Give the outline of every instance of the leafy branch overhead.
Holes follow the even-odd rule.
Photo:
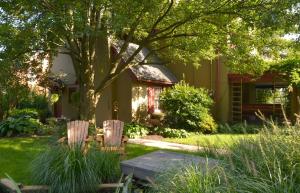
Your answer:
[[[89,100],[96,104],[103,90],[121,73],[131,65],[140,64],[135,59],[143,47],[148,47],[167,61],[188,64],[199,65],[202,59],[213,59],[218,52],[228,57],[228,64],[235,68],[247,69],[248,64],[253,71],[253,64],[261,64],[260,57],[267,44],[270,50],[275,50],[273,43],[276,36],[297,30],[295,25],[299,16],[297,4],[299,0],[259,0],[255,1],[249,0],[244,1],[222,0],[218,1],[212,0],[152,0],[148,1],[140,0],[82,0],[78,1],[64,0],[7,0],[0,3],[0,19],[1,23],[0,32],[0,61],[9,64],[18,62],[32,68],[35,60],[35,68],[42,58],[51,58],[58,53],[71,55],[80,93],[80,104],[86,107]],[[124,57],[131,42],[139,45],[129,57]],[[119,50],[112,55],[111,45],[122,40]],[[250,55],[250,51],[257,48],[257,57]],[[85,108],[80,114],[89,114]]]

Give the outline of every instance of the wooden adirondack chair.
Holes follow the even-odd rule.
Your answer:
[[[87,142],[92,140],[88,137],[88,132],[89,122],[85,121],[75,120],[77,121],[72,121],[67,123],[67,138],[68,144],[71,148],[72,147],[77,144],[83,145],[82,146],[82,148],[85,148],[86,141]],[[58,140],[58,141],[62,143],[63,142],[66,140],[66,137],[64,137]]]
[[[97,135],[97,140],[100,144],[100,149],[104,151],[112,151],[117,152],[123,155],[125,154],[125,145],[127,141],[128,140],[126,136],[123,136],[123,130],[124,124],[122,121],[116,120],[107,120],[103,122],[103,134],[99,135]]]

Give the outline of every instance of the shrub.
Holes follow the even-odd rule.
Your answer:
[[[28,97],[24,98],[18,103],[17,108],[20,109],[28,109],[28,108],[32,109],[36,109],[39,115],[39,117],[40,121],[45,122],[47,118],[51,116],[51,111],[49,108],[49,103],[48,98],[44,95],[39,95],[34,93],[30,93],[30,94]]]
[[[77,146],[73,148],[69,148],[68,146],[56,146],[49,149],[34,160],[32,164],[33,178],[34,182],[38,184],[50,185],[50,193],[80,193],[89,192],[91,193],[96,192],[97,186],[101,183],[112,182],[116,182],[120,176],[119,159],[118,155],[110,153],[106,153],[91,149],[86,155],[82,150],[81,146]]]
[[[57,140],[57,138],[61,138],[62,137],[67,136],[67,124],[68,120],[66,119],[60,119],[62,118],[58,119],[53,117],[49,118],[46,121],[48,125],[48,127],[50,127],[54,138]]]
[[[194,131],[206,133],[213,133],[216,129],[216,124],[212,117],[210,113],[210,108],[212,107],[213,101],[209,95],[208,91],[202,88],[197,88],[190,86],[184,82],[180,82],[180,83],[169,89],[163,91],[160,96],[161,105],[166,115],[166,122],[172,127],[185,129],[189,131]]]
[[[40,131],[43,127],[43,126],[39,121],[39,120],[31,118],[32,117],[22,117],[16,118],[10,117],[0,123],[0,136],[11,136],[21,134],[34,134]]]
[[[213,118],[209,112],[205,112],[205,110],[201,112],[199,118],[200,116],[200,120],[199,125],[201,129],[202,132],[206,134],[208,134],[215,133],[217,129],[217,125],[214,120]]]
[[[187,192],[191,193],[210,192],[225,192],[229,193],[234,192],[273,193],[278,193],[287,192],[296,193],[300,192],[300,138],[299,127],[295,128],[291,127],[283,129],[273,125],[267,125],[271,131],[266,129],[261,132],[257,138],[245,138],[234,144],[233,146],[227,147],[228,150],[226,154],[221,155],[222,160],[217,168],[206,173],[206,168],[194,166],[189,166],[183,170],[178,170],[174,173],[163,173],[156,181],[157,187],[151,191],[161,193],[172,193]],[[289,133],[284,131],[288,129]],[[205,175],[201,174],[205,171]]]
[[[218,126],[218,132],[221,133],[225,133],[242,134],[252,134],[257,133],[263,129],[263,126],[255,125],[249,125],[246,123],[240,123],[238,124],[231,125],[225,124],[224,125],[220,124]]]
[[[189,136],[189,134],[186,130],[182,129],[163,128],[162,128],[157,127],[153,129],[154,134],[156,134],[160,135],[164,137],[171,138],[185,138]]]
[[[127,137],[132,138],[137,138],[146,136],[149,132],[148,128],[139,124],[133,123],[129,123],[131,124],[125,124],[124,129],[124,133]]]
[[[39,114],[37,110],[32,108],[25,108],[23,109],[14,109],[9,112],[9,116],[15,118],[28,117],[36,119],[39,118]]]

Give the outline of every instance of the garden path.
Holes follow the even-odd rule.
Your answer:
[[[153,181],[157,175],[165,171],[186,167],[188,165],[199,165],[202,169],[202,171],[206,171],[208,169],[216,167],[219,163],[219,161],[215,159],[186,154],[172,152],[159,150],[154,152],[150,153],[134,158],[130,160],[125,160],[121,162],[121,169],[123,174],[128,175],[133,174],[134,177],[140,180],[144,180],[149,182],[153,182]]]
[[[190,151],[195,152],[205,148],[201,147],[200,147],[192,145],[187,145],[175,143],[159,141],[158,140],[142,139],[129,139],[128,143],[138,144],[146,146],[155,147],[162,149],[180,150],[186,151]]]
[[[199,146],[192,145],[188,145],[176,143],[160,141],[159,140],[141,139],[129,139],[129,143],[142,145],[146,146],[155,147],[162,149],[176,150],[185,151],[195,152],[199,152],[207,150],[207,148]],[[227,153],[226,152],[226,150],[224,149],[213,149],[217,152],[221,154]]]

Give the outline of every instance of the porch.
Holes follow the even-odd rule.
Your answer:
[[[283,110],[289,117],[290,113],[290,109],[291,95],[288,90],[288,86],[284,79],[280,74],[274,73],[266,73],[260,77],[256,77],[249,75],[233,74],[229,74],[228,77],[230,85],[231,91],[230,89],[231,121],[235,123],[245,121],[249,123],[256,124],[262,121],[257,117],[255,113],[259,111],[267,118],[271,118],[276,121],[281,122],[284,120]]]

